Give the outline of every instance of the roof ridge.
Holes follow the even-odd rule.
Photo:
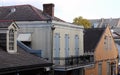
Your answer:
[[[14,7],[25,6],[32,6],[29,4],[24,4],[20,5],[15,5],[5,6],[1,6],[2,8],[5,7],[5,8],[8,7]]]
[[[4,19],[2,20],[7,19],[11,19],[19,21],[23,21],[25,20],[28,21],[26,20],[34,21],[32,20],[42,21],[53,20],[58,21],[65,22],[65,21],[59,18],[54,16],[54,18],[52,18],[46,14],[42,12],[44,11],[40,9],[29,4],[22,4],[24,5],[19,5],[5,6],[1,6],[0,9],[4,11],[2,12],[0,16],[1,20]],[[31,11],[30,12],[29,14],[28,12],[28,16],[27,14],[23,16],[23,18],[20,16],[24,10],[27,12]],[[18,11],[20,11],[12,14],[14,15],[11,15],[10,11],[13,11],[10,9],[14,8]],[[6,10],[3,10],[4,8]],[[19,14],[20,12],[21,14]],[[21,8],[23,9],[20,9]],[[15,17],[12,17],[13,16]]]
[[[29,5],[35,13],[39,16],[40,20],[41,20],[41,16],[40,16],[38,11],[36,9],[40,10],[41,11],[43,11],[39,9],[31,5]]]

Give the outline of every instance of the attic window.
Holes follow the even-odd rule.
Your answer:
[[[17,32],[14,26],[13,25],[9,26],[9,29],[7,31],[7,52],[11,54],[16,54],[17,52],[17,40],[16,42],[17,38]]]
[[[112,37],[110,36],[105,36],[104,39],[104,46],[105,50],[111,50],[112,48]]]
[[[9,31],[9,50],[14,50],[14,31],[15,30],[11,29]]]

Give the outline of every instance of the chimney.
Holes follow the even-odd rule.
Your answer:
[[[50,3],[51,4],[43,4],[43,13],[45,13],[51,16],[52,17],[54,17],[54,4]]]

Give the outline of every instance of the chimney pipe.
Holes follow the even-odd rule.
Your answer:
[[[51,4],[43,4],[43,13],[47,14],[52,17],[54,17],[54,4],[50,3]]]

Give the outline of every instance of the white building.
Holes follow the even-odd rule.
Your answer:
[[[24,38],[25,39],[25,35],[28,35],[27,37],[30,38],[28,39],[24,40],[25,41],[29,41],[31,43],[31,47],[36,50],[42,50],[42,57],[46,58],[52,61],[53,61],[54,58],[63,57],[67,57],[83,55],[83,27],[67,23],[63,22],[51,21],[50,22],[46,21],[37,21],[29,22],[25,21],[27,22],[17,22],[17,24],[18,24],[20,28],[19,32],[20,36],[21,34],[25,34],[21,36],[23,36],[23,37],[19,39],[19,40]],[[57,65],[59,63],[60,65],[60,61],[58,63],[57,61]],[[30,36],[29,36],[28,34],[30,34]],[[18,38],[20,37],[19,35]],[[28,40],[30,39],[31,39],[32,40]],[[62,65],[62,62],[61,63]]]

